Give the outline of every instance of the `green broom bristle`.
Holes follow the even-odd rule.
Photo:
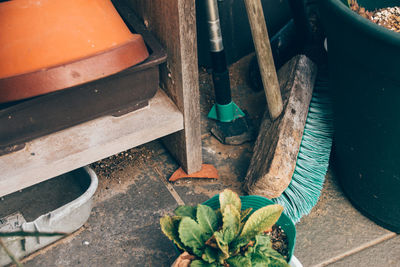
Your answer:
[[[324,182],[328,168],[332,142],[333,130],[331,101],[329,96],[327,80],[325,72],[319,72],[312,97],[300,148],[292,180],[287,189],[283,192],[281,196],[272,200],[276,203],[281,204],[285,208],[284,212],[296,223],[304,216],[310,213],[311,209],[317,204]]]

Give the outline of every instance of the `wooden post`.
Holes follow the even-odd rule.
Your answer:
[[[262,7],[261,0],[244,0],[245,3],[249,21],[254,43],[258,61],[263,84],[266,96],[270,116],[272,120],[274,120],[279,117],[283,109],[282,96],[281,96],[279,84],[274,63],[267,29]]]
[[[200,171],[202,162],[201,145],[200,112],[197,50],[195,1],[181,0],[170,0],[166,1],[158,0],[125,0],[137,13],[143,19],[144,23],[153,34],[155,34],[166,50],[168,55],[167,63],[161,67],[161,80],[162,86],[183,114],[184,118],[184,130],[171,135],[164,138],[164,143],[175,158],[177,158],[184,170],[189,173]]]

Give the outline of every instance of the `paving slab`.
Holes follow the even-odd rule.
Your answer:
[[[220,179],[209,179],[187,178],[179,180],[171,184],[172,186],[179,195],[184,203],[188,205],[196,205],[205,201],[227,188],[234,190],[240,194],[243,194],[241,181],[245,176],[252,152],[252,144],[249,143],[238,146],[222,145],[217,139],[210,135],[203,137],[203,162],[214,165],[218,171]],[[156,164],[155,168],[159,169],[160,176],[163,175],[166,181],[179,167],[175,160],[166,151],[155,156],[154,160]]]
[[[239,146],[221,144],[213,135],[203,139],[203,161],[209,163],[214,164],[217,169],[219,170],[220,180],[226,187],[233,189],[239,193],[243,193],[242,188],[242,182],[247,172],[253,150],[253,143],[245,143]]]
[[[173,183],[168,182],[169,177],[180,167],[175,160],[171,157],[167,151],[163,152],[165,153],[161,153],[154,158],[155,166],[153,166],[158,172],[164,181],[169,184],[178,195],[184,204],[189,205],[196,205],[205,201],[214,195],[220,192],[224,187],[222,183],[218,180],[214,179],[197,179],[185,178],[177,181]],[[205,162],[207,163],[214,164],[211,162]]]
[[[297,232],[297,239],[295,251],[296,257],[302,262],[305,267],[317,265],[326,262],[335,257],[346,254],[346,252],[353,250],[379,239],[394,236],[391,232],[382,228],[359,213],[350,203],[345,197],[336,182],[334,172],[329,170],[321,197],[319,202],[308,216],[304,217],[296,226]]]
[[[131,184],[125,192],[121,192],[111,197],[103,198],[98,198],[90,217],[81,232],[71,239],[59,243],[44,254],[39,255],[27,262],[25,266],[131,266],[170,266],[176,256],[173,246],[160,230],[159,221],[160,217],[171,212],[177,207],[177,203],[150,165],[144,162],[136,166],[128,166],[118,175],[122,180],[124,175],[129,176]],[[113,185],[108,183],[109,190],[113,191]],[[97,194],[102,194],[100,190]]]
[[[400,267],[400,236],[397,236],[382,243],[371,247],[360,252],[345,258],[337,262],[331,264],[326,266],[333,267],[346,267],[351,266],[355,267],[362,266],[375,266],[396,267]]]

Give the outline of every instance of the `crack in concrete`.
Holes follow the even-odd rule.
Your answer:
[[[386,241],[396,237],[397,235],[396,233],[390,232],[389,233],[385,235],[370,241],[361,245],[336,256],[322,262],[311,267],[322,267],[327,266],[348,257],[356,254],[364,250],[372,247],[382,243]]]
[[[172,185],[167,181],[167,177],[164,175],[162,173],[155,164],[152,164],[152,166],[153,170],[157,173],[160,179],[177,203],[179,205],[185,205],[184,201],[182,199]]]

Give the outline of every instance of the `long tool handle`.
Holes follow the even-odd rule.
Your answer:
[[[210,50],[211,55],[213,72],[212,72],[214,88],[216,97],[216,103],[220,105],[226,105],[232,102],[230,83],[225,54],[222,37],[218,7],[217,0],[205,0],[208,28],[209,32]]]
[[[266,96],[271,119],[274,120],[279,117],[283,109],[282,97],[274,63],[267,28],[262,7],[261,0],[244,0],[246,7],[254,43],[258,61],[263,84]]]

